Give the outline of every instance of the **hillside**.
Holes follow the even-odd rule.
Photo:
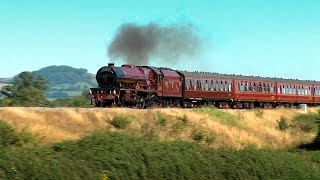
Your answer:
[[[34,72],[38,74],[39,74],[45,78],[49,83],[48,96],[49,99],[62,98],[80,95],[82,91],[87,90],[91,87],[96,87],[97,85],[95,80],[95,76],[92,74],[88,73],[86,69],[79,68],[79,69],[68,66],[49,66]]]
[[[94,74],[88,73],[86,69],[80,68],[75,68],[68,66],[63,65],[61,66],[49,66],[33,72],[39,74],[43,77],[48,81],[48,92],[47,92],[49,100],[53,100],[59,98],[64,98],[81,95],[82,91],[88,91],[90,87],[96,87],[97,85]],[[13,78],[0,78],[0,88],[5,85],[12,83]]]
[[[0,90],[1,90],[3,86],[10,85],[11,81],[12,83],[12,78],[0,78]]]
[[[301,113],[297,110],[288,109],[268,110],[250,110],[246,111],[238,110],[221,110],[209,108],[193,109],[155,109],[145,110],[118,108],[108,109],[62,108],[37,108],[9,107],[7,108],[0,108],[0,118],[19,129],[26,129],[41,139],[41,143],[50,143],[78,139],[97,130],[118,131],[125,132],[129,134],[143,134],[149,136],[155,136],[166,141],[181,139],[188,141],[194,141],[209,145],[213,147],[217,147],[241,149],[248,146],[255,146],[259,148],[273,148],[280,149],[293,147],[304,142],[310,142],[315,135],[315,132],[305,132],[294,126],[285,130],[279,130],[279,121],[282,117],[286,119],[288,124],[293,124],[292,120],[293,116]],[[122,130],[117,127],[114,121],[120,126],[126,120],[130,121],[130,124]]]
[[[12,78],[0,78],[0,83],[5,84],[10,84],[12,82]]]

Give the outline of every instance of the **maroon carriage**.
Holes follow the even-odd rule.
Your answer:
[[[213,73],[187,72],[180,71],[185,81],[184,90],[184,94],[183,99],[184,106],[190,106],[206,104],[215,104],[220,107],[225,106],[229,106],[229,105],[233,98],[233,83],[232,76]]]

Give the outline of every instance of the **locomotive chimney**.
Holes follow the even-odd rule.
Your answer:
[[[109,68],[110,67],[114,67],[114,63],[108,63]]]

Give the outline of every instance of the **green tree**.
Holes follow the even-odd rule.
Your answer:
[[[34,73],[28,72],[22,72],[15,77],[12,85],[5,86],[0,92],[0,93],[4,98],[2,101],[1,105],[4,106],[47,106],[48,102],[46,98],[47,84],[47,82],[39,75]]]

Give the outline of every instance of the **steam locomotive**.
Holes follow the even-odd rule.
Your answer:
[[[98,84],[98,88],[90,88],[89,96],[91,100],[91,104],[93,104],[97,107],[127,107],[146,108],[155,106],[164,107],[189,107],[205,105],[214,105],[221,108],[251,108],[260,107],[269,108],[283,106],[287,107],[294,106],[301,104],[307,104],[312,106],[316,106],[320,104],[320,81],[308,81],[287,79],[232,75],[214,73],[178,71],[162,67],[138,66],[125,64],[120,67],[115,67],[113,63],[109,63],[108,66],[101,67],[96,74],[96,79]]]

